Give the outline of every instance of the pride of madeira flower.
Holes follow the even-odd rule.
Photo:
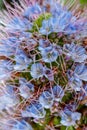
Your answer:
[[[63,125],[65,129],[70,130],[69,127],[73,130],[80,125],[81,127],[84,118],[85,120],[84,114],[81,114],[84,106],[87,110],[87,86],[87,46],[83,42],[87,35],[87,16],[86,18],[87,11],[84,6],[81,8],[77,0],[63,0],[25,0],[13,1],[12,7],[4,0],[5,7],[7,8],[0,13],[0,130],[47,130],[51,129],[53,130],[57,129],[62,129]],[[77,108],[73,110],[69,108]]]

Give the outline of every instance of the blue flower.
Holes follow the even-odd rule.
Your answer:
[[[81,79],[79,79],[74,73],[72,77],[70,77],[69,81],[69,85],[72,89],[76,91],[80,91],[83,84]]]
[[[32,39],[32,33],[28,32],[21,32],[19,38],[20,43],[21,42],[29,40],[31,37]]]
[[[87,81],[87,64],[86,66],[83,62],[82,64],[77,65],[74,71],[74,72],[78,78],[84,81]]]
[[[51,9],[54,11],[52,12],[54,19],[55,17],[55,21],[57,21],[57,25],[56,23],[58,30],[57,28],[56,32],[62,32],[67,35],[70,34],[76,33],[77,30],[79,30],[79,28],[76,28],[75,23],[74,25],[74,21],[76,21],[76,17],[72,15],[72,13],[64,9],[59,5],[57,3],[56,8]]]
[[[75,24],[74,26],[73,23],[70,23],[66,28],[64,32],[64,33],[69,35],[72,34],[76,33],[79,29],[80,28],[76,28]]]
[[[50,24],[50,20],[43,20],[42,25],[42,26],[39,31],[42,35],[50,35],[48,34],[52,33],[52,25]]]
[[[52,107],[54,99],[52,93],[48,92],[50,91],[45,91],[40,95],[39,100],[40,104],[45,108],[47,108],[47,109]]]
[[[25,80],[27,79],[21,78],[19,81],[20,85],[18,89],[19,89],[20,95],[26,99],[31,97],[34,91],[34,85],[33,84],[28,82],[28,81]]]
[[[38,49],[41,51],[42,51],[47,48],[51,46],[50,41],[49,40],[41,39],[39,41],[39,45]]]
[[[28,68],[29,65],[32,61],[33,60],[29,58],[21,51],[20,53],[16,54],[14,59],[16,62],[16,64],[14,66],[14,70],[19,70],[20,71]]]
[[[37,43],[32,37],[31,33],[25,32],[27,33],[21,33],[21,36],[19,38],[20,45],[21,47],[29,52],[35,49],[35,48],[37,44]]]
[[[44,67],[44,76],[50,81],[54,81],[54,75],[53,70],[50,69],[46,67]]]
[[[35,49],[35,47],[37,44],[37,43],[34,39],[30,38],[31,39],[26,40],[27,49],[30,51]]]
[[[73,42],[72,44],[65,44],[63,47],[63,48],[65,55],[69,56],[70,57],[75,61],[73,62],[80,62],[78,63],[84,62],[87,58],[87,56],[85,48],[83,46],[76,44],[76,46]]]
[[[23,16],[29,19],[33,19],[33,15],[39,15],[41,12],[41,8],[37,3],[33,5],[28,7],[24,12]]]
[[[42,7],[43,11],[47,12],[47,11],[51,12],[52,14],[52,15],[56,16],[57,13],[57,17],[59,15],[62,9],[61,10],[61,5],[57,4],[59,3],[55,1],[57,0],[44,0],[43,2],[43,6]],[[47,7],[47,6],[48,4],[50,8],[49,7],[49,11]]]
[[[65,21],[64,22],[62,18],[60,21],[60,19],[53,17],[49,18],[51,19],[45,20],[42,22],[42,26],[39,31],[42,35],[48,35],[52,33],[53,32],[57,32],[55,33],[60,32],[64,32],[64,30],[66,26]]]
[[[32,117],[36,119],[39,119],[44,118],[46,113],[43,107],[40,103],[36,102],[37,103],[33,103],[28,106],[25,111],[22,111],[22,116],[25,117]]]
[[[76,102],[70,102],[68,105],[67,103],[64,109],[65,110],[76,111],[76,110],[78,107],[78,102],[74,101]]]
[[[19,103],[19,99],[16,95],[15,90],[14,92],[12,86],[5,86],[7,87],[4,93],[3,89],[2,91],[2,95],[0,97],[0,111],[3,111],[5,109],[6,110],[10,108],[12,108]]]
[[[16,123],[14,123],[12,129],[10,130],[33,130],[32,126],[24,120],[20,120],[22,121],[16,121]]]
[[[56,61],[58,57],[60,54],[59,53],[59,49],[58,51],[57,46],[50,45],[49,47],[43,48],[43,50],[41,50],[42,59],[45,63],[46,62],[50,63]]]
[[[54,75],[52,70],[46,67],[45,67],[40,63],[36,63],[32,65],[31,68],[31,72],[30,72],[32,77],[34,78],[38,78],[37,79],[44,76],[49,80],[52,81],[54,80]]]
[[[32,26],[31,22],[29,20],[25,19],[21,19],[18,17],[14,17],[14,19],[12,19],[12,21],[8,24],[6,28],[7,28],[7,30],[11,33],[20,32],[24,31],[31,30]]]
[[[87,106],[87,102],[84,102],[87,100],[85,100],[87,96],[87,84],[85,85],[84,85],[80,92],[80,97],[79,95],[78,100],[83,101],[82,105],[83,104]]]
[[[61,114],[61,124],[65,126],[75,126],[76,125],[76,121],[80,120],[81,116],[81,114],[77,112],[73,112],[67,109],[63,110],[65,111],[61,111],[60,116]]]
[[[78,100],[80,100],[80,101],[85,99],[87,96],[87,84],[85,85],[84,85],[82,89],[80,91],[80,97],[79,95]],[[87,103],[86,102],[86,104],[87,104]]]
[[[64,30],[66,26],[66,23],[65,23],[66,21],[64,20],[64,18],[63,19],[60,17],[59,18],[54,18],[54,17],[52,17],[50,18],[50,23],[52,27],[51,28],[52,28],[52,32],[56,32],[57,33],[57,32],[64,32]],[[63,16],[64,17],[64,16]]]
[[[57,85],[58,86],[54,86],[52,89],[52,91],[54,98],[54,100],[58,102],[61,101],[64,95],[64,92],[61,86]]]
[[[77,30],[80,30],[73,24],[75,23],[73,23],[76,19],[71,13],[62,9],[60,10],[60,14],[58,9],[58,13],[57,10],[55,10],[53,11],[57,13],[54,13],[53,12],[53,16],[47,20],[43,20],[42,25],[42,26],[39,31],[42,35],[48,35],[54,32],[58,33],[59,32],[64,32],[62,33],[69,35],[67,34],[71,34],[76,33]],[[72,21],[70,20],[73,20],[73,22]]]
[[[87,84],[86,84],[83,89],[84,97],[86,97],[87,95]]]
[[[15,90],[14,92],[15,86],[13,85],[7,84],[5,89],[7,94],[10,95],[15,95]]]
[[[41,77],[43,77],[44,73],[44,68],[42,64],[40,63],[35,63],[33,64],[32,64],[31,68],[31,72],[30,72],[32,77],[34,78],[38,78],[37,79]]]
[[[2,44],[0,46],[0,56],[10,56],[14,54],[15,50],[16,49],[8,46],[10,45],[6,45]]]
[[[18,46],[18,39],[14,37],[11,37],[5,40],[2,40],[1,43],[3,44],[0,44],[0,56],[7,56],[5,57],[13,56],[15,54],[17,46]]]
[[[11,77],[11,73],[13,70],[13,65],[11,61],[5,60],[0,60],[0,80],[5,80],[10,78]]]

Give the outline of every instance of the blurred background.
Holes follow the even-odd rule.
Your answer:
[[[3,0],[0,0],[0,10],[1,10],[5,8],[3,2]],[[83,7],[86,3],[87,5],[87,0],[79,0],[80,3]],[[11,3],[13,0],[6,0],[7,2],[11,4]],[[19,0],[14,0],[16,1],[17,1]],[[74,0],[71,1],[73,2]],[[67,0],[65,0],[65,1],[66,1]]]

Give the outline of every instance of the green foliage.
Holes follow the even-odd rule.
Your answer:
[[[46,114],[45,118],[44,123],[40,124],[38,123],[34,123],[32,124],[34,129],[35,130],[46,130],[43,128],[45,128],[48,123],[49,125],[49,123],[51,119],[50,114],[51,114],[49,109],[46,110]]]
[[[66,130],[66,126],[61,126],[61,129],[59,130]]]
[[[68,92],[67,92],[65,96],[63,97],[62,101],[65,102],[69,102],[72,98],[72,94]]]
[[[44,127],[38,124],[35,124],[34,122],[33,126],[34,130],[44,130]]]
[[[66,129],[69,130],[76,130],[72,127],[74,126],[70,126]]]
[[[4,1],[0,0],[0,10],[2,10],[4,6],[3,2]]]
[[[49,109],[47,109],[46,112],[45,121],[45,125],[49,123],[50,119],[51,119],[50,116],[51,113]]]
[[[87,0],[80,0],[80,3],[83,4],[87,4]]]
[[[38,31],[38,30],[42,25],[43,20],[45,20],[46,18],[46,20],[50,18],[51,16],[51,14],[49,13],[44,13],[46,14],[42,14],[38,17],[40,18],[37,18],[34,22],[34,24],[31,31],[32,32]]]
[[[65,127],[67,126],[61,126],[61,130],[67,130],[65,129],[70,130],[75,130],[73,126]]]
[[[32,78],[29,72],[22,72],[20,75],[20,77],[26,78],[28,80],[32,79]]]
[[[59,123],[60,125],[60,119],[61,121],[60,117],[54,117],[53,122],[54,126],[58,125]]]
[[[84,125],[82,124],[87,125],[87,116],[83,116],[81,119],[81,124]]]

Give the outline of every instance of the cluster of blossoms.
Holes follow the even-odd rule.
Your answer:
[[[13,7],[7,4],[7,9],[8,13],[4,11],[3,13],[5,16],[0,15],[1,18],[0,23],[0,31],[1,29],[0,38],[0,99],[0,130],[33,130],[35,129],[40,130],[37,127],[37,124],[41,125],[41,130],[53,130],[60,129],[63,125],[66,128],[77,127],[82,124],[80,122],[83,116],[79,109],[80,106],[83,106],[87,107],[87,57],[87,47],[83,44],[82,40],[86,37],[87,31],[87,20],[85,16],[85,12],[82,13],[82,15],[79,15],[80,11],[77,12],[78,9],[72,10],[76,3],[73,3],[73,7],[69,5],[64,6],[59,0],[50,0],[34,1],[22,0],[18,3],[14,2]],[[54,123],[55,119],[59,120],[59,123]]]

